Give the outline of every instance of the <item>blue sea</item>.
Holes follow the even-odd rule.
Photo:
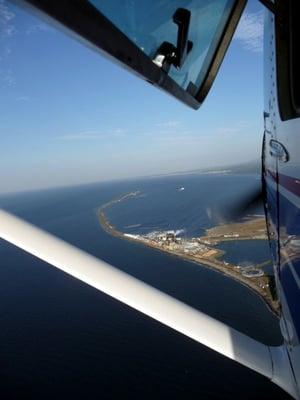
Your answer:
[[[2,240],[0,244],[0,316],[1,320],[0,339],[0,391],[2,399],[51,399],[55,398],[90,399],[258,399],[288,399],[287,395],[263,377],[216,353],[63,273]],[[146,247],[111,236],[102,230],[97,217],[97,209],[112,199],[129,192],[139,190],[140,195],[114,205],[105,211],[113,225],[124,232],[141,234],[156,230],[179,229],[188,237],[200,235],[208,228],[222,222],[222,211],[232,205],[237,198],[244,195],[257,185],[259,179],[253,175],[193,174],[111,182],[1,196],[0,203],[4,208],[123,270],[264,343],[274,345],[282,343],[277,319],[255,293],[240,283],[210,269]],[[265,241],[223,243],[228,261],[237,262],[261,262],[268,259],[268,245]]]

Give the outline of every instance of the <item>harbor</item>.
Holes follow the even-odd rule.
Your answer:
[[[246,285],[259,294],[274,313],[278,313],[278,304],[272,286],[272,276],[266,274],[263,269],[264,265],[270,262],[267,260],[259,264],[245,263],[247,264],[235,264],[226,261],[226,253],[216,246],[223,241],[250,240],[266,240],[265,223],[264,218],[260,217],[256,217],[248,218],[244,221],[238,223],[226,224],[220,225],[206,230],[205,235],[198,237],[183,237],[181,231],[172,230],[160,231],[153,231],[143,235],[121,232],[112,225],[105,214],[105,210],[117,203],[128,199],[140,195],[140,191],[136,191],[121,196],[101,206],[98,211],[98,215],[101,226],[108,233],[126,240],[141,244],[169,254],[215,270],[233,278]]]

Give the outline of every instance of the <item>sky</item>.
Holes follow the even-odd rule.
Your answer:
[[[263,29],[263,8],[257,0],[250,0],[242,18],[218,75],[206,100],[199,110],[195,111],[157,89],[68,36],[5,0],[0,0],[0,193],[151,175],[236,164],[259,158],[263,131],[262,33]]]

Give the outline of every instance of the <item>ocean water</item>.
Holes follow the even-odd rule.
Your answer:
[[[0,277],[1,281],[0,302],[0,392],[5,399],[26,398],[90,398],[113,399],[121,398],[140,399],[146,398],[169,399],[225,399],[290,398],[278,388],[259,375],[227,359],[74,279],[3,241],[0,244]],[[157,229],[183,229],[186,236],[196,236],[222,219],[221,210],[229,206],[239,195],[247,193],[257,183],[254,175],[184,175],[98,184],[2,196],[0,200],[1,206],[73,244],[241,331],[262,342],[274,345],[282,343],[277,319],[255,293],[239,283],[217,272],[146,247],[111,236],[102,230],[96,215],[99,206],[127,192],[141,190],[141,196],[117,204],[107,210],[108,217],[117,228],[127,233],[145,233]],[[226,249],[228,257],[252,257],[257,253],[257,261],[268,257],[267,244],[261,242],[259,251],[254,253],[250,248],[254,243],[243,243],[241,248]],[[184,186],[184,191],[177,190]]]
[[[250,265],[264,263],[262,268],[266,274],[273,275],[273,268],[272,263],[269,259],[269,245],[267,240],[245,240],[241,241],[231,241],[220,243],[218,246],[218,248],[226,252],[222,259],[231,262],[235,264],[246,265]],[[270,263],[265,262],[269,260],[269,262]]]

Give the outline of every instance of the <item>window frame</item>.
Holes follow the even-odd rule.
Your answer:
[[[61,0],[57,1],[49,0],[14,0],[17,4],[27,8],[50,21],[53,24],[67,32],[88,46],[101,53],[155,86],[166,91],[193,109],[198,109],[204,100],[210,89],[216,76],[246,4],[248,0],[236,0],[213,56],[202,84],[200,88],[196,91],[183,89],[160,68],[153,63],[151,59],[130,40],[90,3],[85,0]]]

